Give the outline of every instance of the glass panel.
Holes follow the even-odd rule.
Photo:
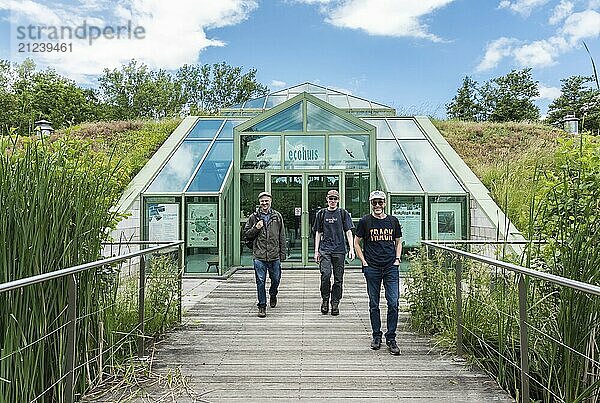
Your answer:
[[[202,158],[211,141],[184,141],[173,155],[154,180],[147,190],[147,192],[181,192],[184,188],[194,170]]]
[[[247,101],[245,105],[244,104],[244,109],[255,108],[262,109],[264,105],[265,99],[265,97],[259,97],[261,98],[257,98]]]
[[[364,132],[364,129],[346,120],[341,117],[330,112],[308,101],[307,106],[307,131],[327,131],[350,132],[355,132],[357,131]]]
[[[420,243],[423,238],[424,228],[424,222],[423,197],[419,196],[391,196],[391,214],[397,217],[402,227],[402,239],[403,247],[419,247]]]
[[[241,209],[240,216],[244,219],[250,216],[250,214],[256,210],[258,202],[258,194],[265,190],[265,175],[262,173],[242,173],[240,176],[240,187],[241,191],[240,202]]]
[[[188,139],[195,138],[208,138],[212,139],[220,127],[224,120],[199,120],[192,129],[187,136]]]
[[[322,208],[327,207],[326,195],[329,190],[334,189],[339,192],[340,181],[338,175],[310,175],[308,178],[308,195],[309,231],[312,229],[317,212]],[[314,246],[314,236],[309,236],[308,247],[309,262],[313,262]]]
[[[370,210],[368,198],[370,190],[369,173],[346,173],[345,178],[345,208],[350,213],[353,218],[357,219],[369,213]]]
[[[225,108],[234,109],[241,109],[243,107],[244,103],[245,102],[240,102],[242,103],[235,104],[228,107]]]
[[[293,131],[302,131],[303,127],[302,102],[297,103],[270,117],[245,130],[247,132],[270,132]]]
[[[275,95],[269,95],[267,98],[265,106],[266,109],[271,108],[284,102],[287,100],[287,95],[282,95],[279,94]]]
[[[424,139],[425,137],[422,131],[419,129],[414,121],[405,119],[404,120],[388,119],[388,122],[393,132],[397,138],[402,139],[411,138]]]
[[[325,166],[325,136],[285,136],[285,169],[323,169]]]
[[[407,191],[417,191],[421,192],[422,190],[404,156],[395,140],[377,140],[377,163],[388,187],[388,191],[394,192]]]
[[[339,94],[331,94],[329,95],[328,96],[328,103],[329,103],[336,107],[344,109],[348,109],[349,107],[348,101],[346,95]]]
[[[348,96],[350,107],[353,108],[370,109],[371,105],[369,101],[357,97],[349,96]]]
[[[186,197],[185,243],[186,264],[185,273],[217,273],[220,265],[218,252],[219,248],[218,242],[219,224],[218,197],[210,196],[210,197],[205,196],[201,197]]]
[[[461,186],[452,174],[441,158],[428,141],[410,140],[400,141],[400,144],[406,152],[406,156],[412,165],[425,191],[432,192],[457,191],[463,191]]]
[[[390,129],[385,120],[386,119],[365,119],[366,122],[376,127],[377,129],[376,131],[377,137],[375,138],[380,139],[393,139],[394,137]]]
[[[300,261],[302,257],[301,226],[302,200],[302,177],[298,175],[291,176],[271,176],[271,194],[274,195],[271,207],[280,212],[283,218],[286,231],[286,238],[288,250],[288,261]]]
[[[281,157],[280,136],[274,135],[266,136],[245,135],[241,137],[241,167],[245,169],[281,169]]]
[[[382,109],[381,108],[392,110],[390,109],[394,109],[387,106],[379,103],[373,102],[371,101],[372,108]]]
[[[187,190],[187,192],[219,191],[228,170],[232,162],[233,150],[233,142],[228,141],[214,143],[191,184]]]
[[[369,169],[369,135],[329,135],[329,168],[346,169]]]
[[[306,91],[314,95],[314,94],[319,93],[325,94],[327,90],[326,89],[326,88],[321,87],[311,84],[307,84],[307,89]]]
[[[466,201],[466,197],[436,196],[429,198],[429,217],[430,239],[451,240],[468,239],[468,235],[466,221],[467,214]]]
[[[220,139],[233,139],[233,128],[243,122],[245,121],[241,119],[239,120],[234,120],[228,119],[223,126],[217,137],[218,141]]]

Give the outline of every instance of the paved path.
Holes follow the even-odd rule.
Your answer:
[[[267,317],[263,319],[256,317],[256,294],[253,271],[241,270],[227,280],[186,280],[186,288],[193,288],[185,301],[183,329],[169,335],[159,347],[154,358],[154,368],[165,373],[178,367],[194,392],[193,397],[178,397],[176,401],[239,402],[292,401],[353,401],[458,402],[513,401],[490,378],[478,371],[470,371],[462,362],[433,349],[427,339],[410,332],[406,324],[407,314],[401,314],[397,338],[402,353],[399,357],[390,355],[384,345],[380,351],[374,351],[369,348],[371,338],[366,291],[362,273],[357,270],[347,270],[339,317],[320,314],[319,273],[314,270],[283,270],[278,303],[276,309],[267,308]],[[385,300],[382,294],[382,315],[385,333]]]

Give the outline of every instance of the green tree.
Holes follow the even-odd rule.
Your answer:
[[[49,119],[56,129],[94,119],[96,119],[97,101],[92,90],[79,88],[73,81],[61,76],[51,69],[36,71],[35,63],[30,59],[26,59],[22,64],[12,64],[6,60],[0,61],[0,117],[1,133],[8,134],[11,128],[15,128],[19,134],[27,134],[32,132],[35,121],[41,119]]]
[[[547,121],[554,125],[561,126],[563,118],[567,115],[573,115],[580,119],[580,130],[589,130],[595,133],[600,127],[600,91],[593,86],[595,82],[594,77],[590,77],[575,75],[561,80],[561,95],[554,100],[549,106]]]
[[[476,81],[472,80],[469,76],[465,76],[462,86],[457,90],[457,94],[455,95],[450,103],[446,105],[447,114],[450,119],[454,119],[470,121],[476,121],[479,119],[481,111],[481,107],[477,98],[478,90]]]
[[[249,99],[266,95],[268,88],[256,81],[256,69],[251,69],[243,74],[241,67],[235,67],[222,63],[210,65],[185,65],[178,70],[176,74],[177,80],[182,91],[181,98],[185,100],[185,107],[192,114],[214,113],[221,108],[243,102]]]
[[[493,79],[481,88],[480,93],[484,120],[499,122],[511,121],[538,120],[540,116],[539,108],[533,102],[534,98],[539,95],[538,82],[533,80],[531,73],[531,68],[526,68],[522,70],[514,70],[506,75]]]

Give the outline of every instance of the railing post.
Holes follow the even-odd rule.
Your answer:
[[[68,318],[68,323],[66,327],[67,337],[65,371],[66,375],[65,386],[63,393],[63,401],[67,403],[72,403],[74,400],[75,376],[76,348],[76,331],[77,309],[77,299],[78,287],[75,273],[67,276],[68,288],[67,292],[68,304],[67,316]]]
[[[138,358],[141,359],[144,357],[144,344],[145,328],[144,324],[145,306],[145,282],[146,276],[145,271],[145,255],[140,255],[139,280],[138,303],[138,323],[139,327],[138,348]]]
[[[455,264],[456,297],[456,327],[457,336],[456,343],[456,352],[458,356],[462,356],[463,352],[463,326],[462,303],[462,258],[458,257],[457,256]]]
[[[182,317],[182,285],[183,263],[183,248],[185,247],[181,243],[178,247],[177,263],[178,273],[179,300],[178,313],[178,323],[181,323]]]
[[[519,314],[520,344],[521,366],[521,395],[522,397],[521,402],[525,403],[529,403],[529,371],[528,348],[528,339],[527,316],[527,291],[525,279],[525,275],[521,274],[520,273],[518,283]]]

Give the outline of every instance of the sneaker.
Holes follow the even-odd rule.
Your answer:
[[[388,348],[388,351],[393,355],[400,355],[400,350],[395,340],[391,340],[386,343]]]
[[[277,296],[275,295],[271,295],[270,298],[270,306],[271,308],[275,308],[277,304]]]
[[[339,302],[332,302],[331,313],[332,316],[336,316],[339,315]]]
[[[266,316],[266,307],[260,306],[258,308],[258,314],[257,316],[261,318],[265,318]]]
[[[379,350],[381,346],[381,338],[374,337],[371,343],[371,349],[375,350]]]
[[[324,314],[328,314],[329,310],[329,301],[328,299],[324,299],[322,300],[321,309],[321,313]]]

